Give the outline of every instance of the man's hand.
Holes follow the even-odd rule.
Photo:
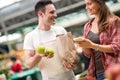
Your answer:
[[[64,59],[63,64],[67,69],[72,69],[77,65],[66,60],[65,61]]]
[[[76,64],[77,66],[78,58],[76,57],[71,57],[67,56],[63,58],[63,64],[67,69],[71,69],[75,68]]]

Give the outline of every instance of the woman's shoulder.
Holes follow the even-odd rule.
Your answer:
[[[108,18],[108,20],[111,26],[112,25],[116,25],[120,24],[120,17],[114,15],[114,16]]]

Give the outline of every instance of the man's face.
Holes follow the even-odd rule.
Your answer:
[[[55,19],[57,16],[55,6],[52,4],[48,4],[45,8],[45,13],[43,13],[43,21],[45,25],[49,26],[55,24]]]

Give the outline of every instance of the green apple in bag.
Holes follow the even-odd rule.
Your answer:
[[[41,54],[45,52],[45,47],[41,45],[39,45],[38,47],[37,45],[36,52]]]

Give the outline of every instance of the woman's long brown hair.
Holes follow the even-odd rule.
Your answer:
[[[105,3],[105,0],[92,0],[94,1],[98,4],[99,8],[99,12],[98,17],[99,15],[98,25],[99,33],[107,31],[107,28],[109,25],[110,24],[109,17],[111,17],[115,16],[109,9]]]

